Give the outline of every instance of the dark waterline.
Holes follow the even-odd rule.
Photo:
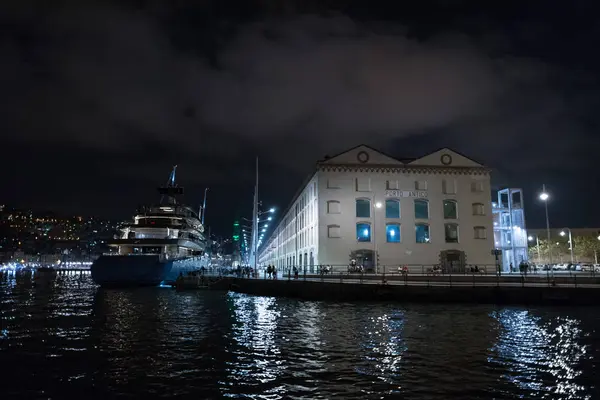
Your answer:
[[[182,396],[204,399],[233,398],[375,399],[382,398],[430,399],[511,399],[515,398],[588,399],[599,397],[600,308],[534,308],[482,306],[311,302],[212,291],[179,293],[166,287],[131,290],[99,290],[86,275],[59,276],[53,281],[35,285],[29,276],[4,275],[0,282],[0,398],[142,398]]]

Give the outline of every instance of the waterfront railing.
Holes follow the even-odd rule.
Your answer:
[[[235,269],[224,268],[207,270],[206,274],[251,279],[324,282],[396,285],[454,286],[511,286],[515,287],[538,286],[581,287],[600,286],[600,274],[594,271],[543,271],[509,272],[497,271],[495,265],[473,266],[456,271],[451,269],[436,269],[432,266],[379,266],[377,271],[348,272],[347,266],[336,266],[297,266],[298,274],[294,273],[294,267],[278,268],[276,274],[268,274],[266,269],[260,269],[253,273],[239,272]]]

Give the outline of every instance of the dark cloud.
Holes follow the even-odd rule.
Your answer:
[[[438,132],[428,144],[446,142],[498,169],[503,181],[527,171],[557,169],[548,159],[569,159],[561,168],[576,171],[589,161],[589,133],[596,122],[582,120],[583,111],[598,98],[596,92],[582,94],[568,89],[585,83],[589,89],[598,83],[581,70],[574,78],[567,66],[517,55],[510,40],[497,29],[469,36],[455,29],[419,36],[401,24],[359,21],[340,14],[331,16],[299,15],[264,18],[243,24],[219,37],[221,29],[208,34],[203,28],[165,22],[163,5],[148,10],[104,5],[34,8],[3,5],[2,24],[7,28],[0,44],[4,62],[0,65],[3,135],[12,142],[32,142],[90,151],[111,160],[106,173],[134,179],[153,179],[177,159],[186,161],[195,172],[193,182],[207,184],[237,179],[251,180],[252,172],[240,177],[239,170],[252,163],[253,154],[260,154],[275,173],[298,178],[317,157],[363,142],[389,149],[401,139]],[[216,37],[187,38],[187,43],[212,43],[188,52],[175,37],[212,35]],[[530,41],[546,30],[539,25],[526,37]],[[399,148],[400,156],[410,152]]]

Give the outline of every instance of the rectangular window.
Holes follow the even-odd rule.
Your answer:
[[[389,190],[397,190],[399,189],[398,180],[387,180],[386,183],[386,189]]]
[[[415,219],[428,219],[429,216],[428,211],[428,201],[424,200],[415,200],[414,203]]]
[[[427,181],[421,180],[419,181],[415,181],[415,189],[418,190],[427,190]]]
[[[386,218],[400,218],[400,201],[398,200],[393,199],[389,200],[386,200]]]
[[[475,181],[471,183],[471,191],[476,193],[483,192],[484,192],[484,183],[481,181]]]
[[[368,192],[371,190],[370,185],[370,179],[368,178],[356,178],[356,191],[361,192]]]
[[[444,194],[456,194],[456,181],[453,179],[447,179],[442,181],[442,190]]]
[[[415,226],[416,238],[416,243],[429,243],[430,241],[429,229],[429,225],[423,224],[418,224]]]
[[[445,242],[448,243],[458,243],[458,225],[456,224],[445,224]]]
[[[485,227],[477,226],[478,227],[474,227],[474,238],[477,239],[485,239],[487,238],[486,229]]]
[[[456,201],[452,200],[444,200],[443,203],[443,207],[444,219],[457,219],[457,205]]]
[[[327,188],[332,189],[337,189],[341,188],[341,185],[339,180],[334,178],[330,178],[327,182]]]
[[[480,216],[486,215],[485,214],[485,209],[484,204],[480,203],[473,203],[472,205],[473,215]]]
[[[327,209],[329,214],[337,214],[341,213],[341,205],[339,201],[335,200],[332,200],[327,202]]]
[[[386,227],[386,239],[388,243],[399,243],[401,240],[401,236],[400,225],[398,224],[387,224]]]
[[[356,199],[356,217],[359,218],[370,218],[370,209],[371,205],[369,199]]]
[[[371,228],[370,224],[366,223],[357,223],[356,225],[356,229],[357,241],[360,242],[370,242],[371,240]]]

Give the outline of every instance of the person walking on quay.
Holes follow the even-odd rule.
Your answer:
[[[298,279],[299,275],[299,271],[297,267],[295,265],[293,268],[294,275],[294,279]]]

